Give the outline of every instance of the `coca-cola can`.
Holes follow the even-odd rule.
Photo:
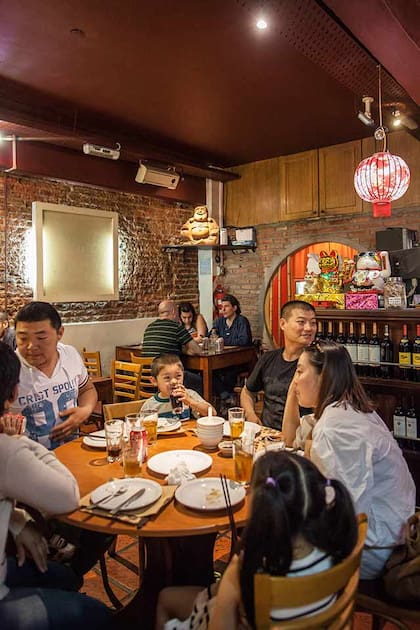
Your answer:
[[[147,433],[147,429],[135,427],[130,430],[129,439],[132,444],[137,441],[141,442],[142,463],[147,461],[148,442]]]
[[[215,343],[215,349],[216,353],[220,353],[223,352],[224,348],[224,341],[223,337],[218,337]]]

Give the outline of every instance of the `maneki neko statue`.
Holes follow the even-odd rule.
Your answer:
[[[341,257],[335,250],[331,250],[329,254],[326,251],[322,250],[319,255],[318,263],[321,272],[319,278],[318,283],[320,286],[320,291],[326,293],[340,293],[342,290],[342,283],[340,271],[341,265]]]
[[[213,218],[208,216],[208,210],[206,206],[197,206],[194,210],[194,215],[181,227],[181,236],[186,239],[185,245],[217,245],[219,240],[219,226]]]
[[[359,254],[356,264],[356,269],[353,275],[352,282],[352,291],[373,291],[382,292],[386,280],[391,274],[391,269],[388,251],[380,251],[378,252],[370,251]]]

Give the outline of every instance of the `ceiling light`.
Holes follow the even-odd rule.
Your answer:
[[[268,26],[268,24],[266,20],[262,17],[261,17],[257,19],[256,26],[259,30],[263,30],[267,28]]]
[[[369,96],[365,96],[361,99],[365,106],[364,112],[359,110],[358,115],[359,120],[368,126],[373,126],[374,122],[371,115],[371,104],[374,99]]]
[[[395,109],[391,112],[394,119],[392,123],[393,127],[397,127],[401,126],[402,120],[400,111],[397,109]]]

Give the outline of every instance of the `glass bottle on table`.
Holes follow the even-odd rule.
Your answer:
[[[211,332],[209,336],[209,349],[208,347],[209,354],[215,354],[216,352],[216,342],[218,338],[218,334],[215,328],[212,328]]]

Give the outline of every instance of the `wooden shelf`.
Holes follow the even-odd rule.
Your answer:
[[[238,251],[242,250],[255,252],[257,246],[256,245],[186,245],[181,244],[177,245],[165,245],[161,247],[162,251],[167,253],[177,251],[194,250],[192,251],[205,250],[232,251]]]
[[[420,308],[395,309],[355,310],[333,309],[324,309],[316,308],[317,317],[324,320],[330,318],[330,319],[348,321],[380,321],[386,323],[390,321],[395,321],[408,323],[408,321],[417,320],[420,322]]]

